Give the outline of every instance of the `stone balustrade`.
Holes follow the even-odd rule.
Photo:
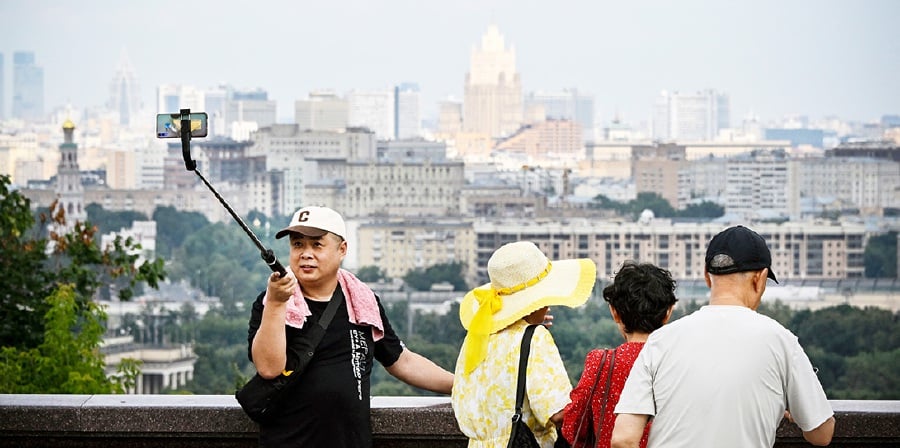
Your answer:
[[[233,397],[225,395],[0,395],[0,447],[107,447],[114,446],[145,447],[179,446],[184,447],[256,447],[257,426],[246,417]],[[437,447],[466,447],[467,440],[457,426],[447,397],[373,397],[371,415],[375,448]],[[836,414],[837,424],[832,447],[869,447],[900,446],[900,401],[847,401],[835,400],[831,402]],[[782,422],[775,447],[809,447],[794,424]]]

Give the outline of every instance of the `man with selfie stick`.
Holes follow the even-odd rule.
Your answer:
[[[290,389],[284,407],[274,421],[260,424],[260,446],[289,447],[370,447],[372,443],[370,420],[370,377],[375,359],[392,375],[412,386],[443,394],[450,394],[454,375],[405,347],[392,328],[378,298],[367,285],[340,266],[348,247],[346,226],[342,217],[331,208],[310,206],[297,210],[288,226],[277,232],[276,238],[288,237],[290,245],[289,270],[283,278],[276,273],[270,275],[266,291],[254,301],[248,332],[249,355],[261,377],[270,379],[291,371],[308,352],[301,352],[300,337],[326,313],[331,302],[338,301],[336,311],[309,363]]]

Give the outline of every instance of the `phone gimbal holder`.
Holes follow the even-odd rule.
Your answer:
[[[216,197],[234,219],[251,239],[259,250],[261,257],[273,272],[277,272],[282,278],[286,274],[286,270],[277,259],[274,253],[271,249],[264,247],[260,240],[236,213],[224,199],[198,170],[196,161],[191,158],[190,148],[191,134],[191,126],[190,109],[180,109],[180,136],[182,144],[182,153],[186,169],[195,172],[202,181]]]

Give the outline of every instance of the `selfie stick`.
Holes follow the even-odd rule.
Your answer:
[[[194,171],[245,232],[253,241],[259,250],[261,257],[273,272],[277,272],[281,278],[286,275],[286,270],[280,263],[272,250],[264,247],[258,238],[200,172],[196,169],[197,163],[191,157],[190,150],[191,128],[190,109],[180,109],[180,135],[182,143],[182,152],[186,169],[190,171]]]

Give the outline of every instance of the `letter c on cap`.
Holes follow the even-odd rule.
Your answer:
[[[298,222],[304,222],[308,221],[308,215],[311,213],[308,211],[302,211],[298,216]]]

